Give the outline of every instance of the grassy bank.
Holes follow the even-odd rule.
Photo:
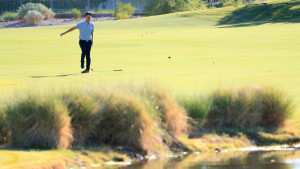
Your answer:
[[[300,21],[300,10],[299,5],[300,7],[300,2],[298,1],[289,1],[291,2],[277,3],[270,3],[266,5],[260,5],[248,6],[240,8],[234,11],[219,21],[220,24],[241,24],[243,23],[251,25],[252,24],[275,23],[299,23]]]
[[[152,85],[139,86],[133,85],[118,86],[120,88],[110,88],[105,86],[83,90],[78,89],[60,90],[44,94],[32,91],[27,93],[18,94],[14,97],[2,102],[1,117],[2,134],[4,137],[0,140],[6,141],[16,148],[33,148],[44,149],[77,147],[104,144],[126,146],[142,154],[157,153],[167,150],[175,142],[180,135],[187,132],[188,125],[186,112],[173,98],[166,90],[158,86]],[[9,132],[6,132],[8,126]]]
[[[32,158],[36,155],[40,155],[41,159],[38,165],[43,166],[79,166],[84,164],[89,167],[111,161],[129,162],[133,159],[138,159],[153,155],[163,157],[182,151],[214,152],[216,150],[224,150],[259,145],[292,144],[299,142],[300,138],[300,132],[292,125],[286,123],[292,112],[292,102],[280,91],[268,88],[244,88],[240,90],[217,90],[207,97],[202,96],[196,97],[185,97],[176,99],[166,90],[160,86],[152,83],[143,83],[143,85],[132,84],[113,86],[100,85],[96,87],[87,87],[83,89],[54,89],[50,92],[38,93],[34,91],[20,92],[13,97],[2,99],[0,126],[2,144],[6,145],[0,152],[8,156],[0,162],[10,167],[18,167],[24,164],[31,166],[31,162],[36,163]],[[58,154],[54,160],[47,157]],[[34,154],[26,161],[28,153]],[[47,151],[43,149],[55,149]],[[255,114],[255,118],[250,117]]]
[[[145,83],[141,85],[133,84],[110,86],[87,87],[83,89],[52,90],[48,93],[29,92],[21,93],[2,101],[0,130],[2,143],[9,143],[16,148],[36,148],[43,149],[80,147],[103,144],[125,146],[142,154],[160,153],[174,148],[185,149],[180,140],[181,136],[195,137],[195,133],[204,135],[202,131],[196,131],[201,129],[209,135],[213,131],[222,132],[231,136],[252,136],[250,131],[245,133],[245,129],[260,131],[255,128],[263,129],[262,132],[273,134],[280,129],[286,126],[286,121],[293,115],[293,102],[284,92],[268,87],[256,88],[248,87],[233,90],[225,89],[219,89],[208,96],[190,97],[186,96],[176,99],[165,89],[153,83]],[[298,137],[297,131],[295,135],[295,140],[286,139],[280,142],[285,143],[295,142]],[[265,144],[276,143],[276,136],[271,141],[265,141]],[[234,133],[235,129],[243,133]],[[279,133],[288,133],[281,129]]]

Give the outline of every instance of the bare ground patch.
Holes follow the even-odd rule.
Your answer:
[[[84,18],[80,18],[82,19],[73,20],[75,19],[52,19],[44,20],[41,24],[37,25],[30,25],[25,22],[27,21],[1,21],[0,24],[0,29],[8,28],[12,28],[29,27],[46,26],[64,25],[69,25],[76,24],[82,21],[84,21]],[[103,17],[99,18],[92,18],[92,22],[99,22],[104,21],[115,20],[115,18],[113,17]]]

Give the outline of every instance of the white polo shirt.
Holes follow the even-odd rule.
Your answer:
[[[80,33],[79,38],[81,40],[92,40],[92,35],[91,35],[94,31],[94,25],[91,23],[88,24],[86,21],[84,21],[79,23],[75,26],[78,30],[79,28]]]

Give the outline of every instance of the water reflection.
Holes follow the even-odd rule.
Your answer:
[[[300,169],[300,151],[272,151],[266,152],[258,151],[256,152],[235,152],[217,153],[197,154],[191,154],[183,157],[155,160],[144,162],[140,162],[136,164],[126,167],[121,168],[124,169],[218,169],[267,169]]]

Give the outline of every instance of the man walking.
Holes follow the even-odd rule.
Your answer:
[[[76,29],[79,29],[80,33],[79,39],[79,44],[81,48],[82,52],[81,57],[81,67],[83,70],[84,66],[84,60],[86,56],[86,69],[80,73],[89,73],[91,61],[90,54],[91,48],[93,44],[93,38],[94,26],[91,22],[91,19],[92,15],[90,12],[86,12],[85,15],[85,21],[79,23],[74,27],[71,28],[65,32],[60,34],[60,36],[62,36]]]

